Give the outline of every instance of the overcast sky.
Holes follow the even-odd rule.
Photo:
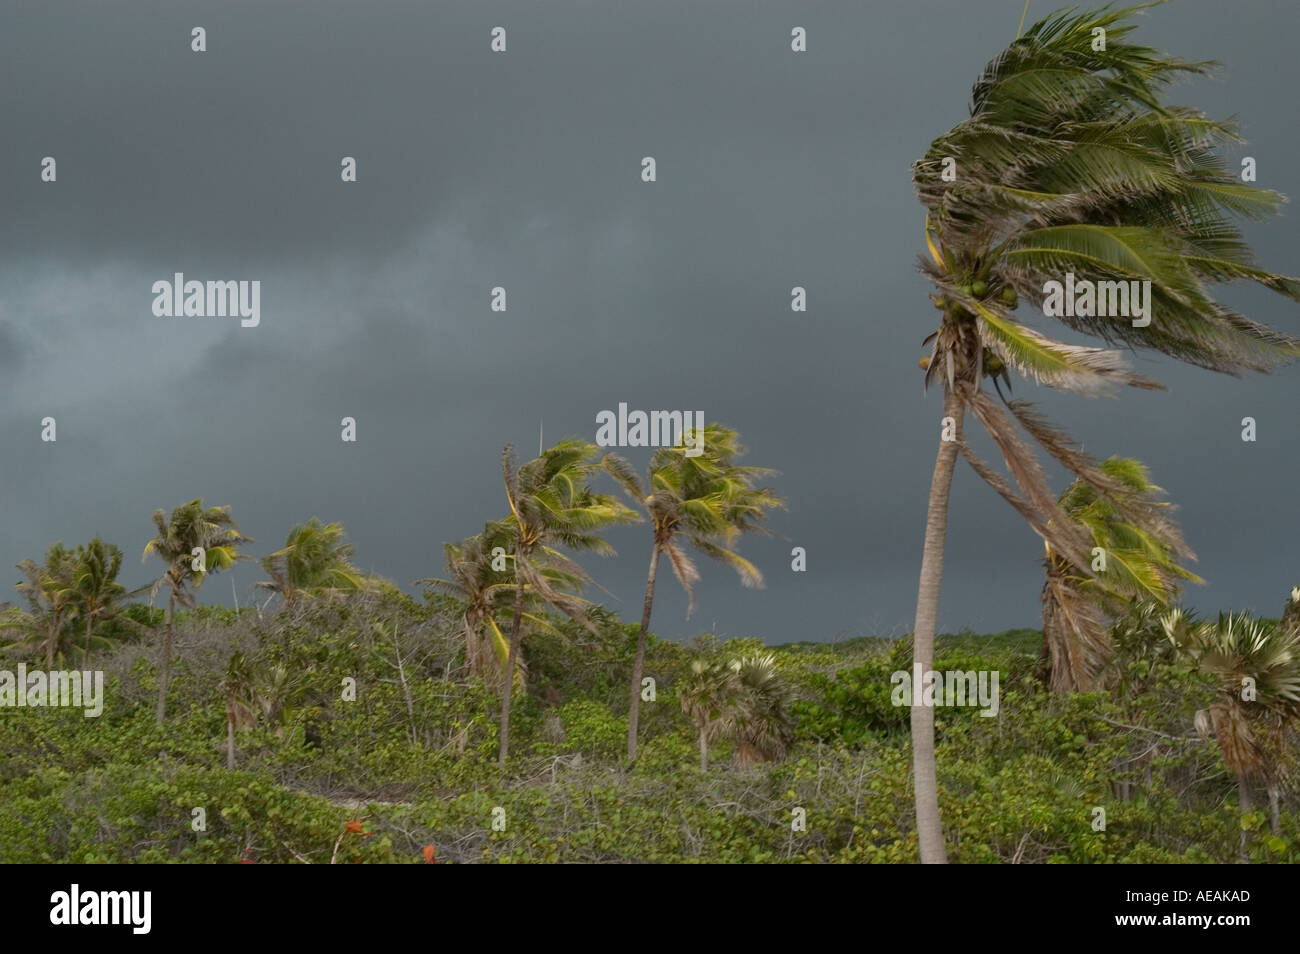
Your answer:
[[[775,468],[790,509],[770,521],[777,535],[741,546],[768,576],[765,591],[742,590],[729,569],[704,562],[692,620],[674,582],[660,586],[653,629],[675,639],[706,630],[778,641],[905,633],[911,624],[941,396],[923,393],[916,359],[936,317],[915,264],[924,221],[908,170],[930,141],[966,115],[972,80],[1016,34],[1020,0],[518,2],[4,2],[0,31],[0,567],[99,535],[125,550],[124,581],[135,586],[160,569],[139,563],[153,510],[197,498],[230,506],[258,557],[281,547],[289,526],[314,515],[346,524],[362,565],[404,584],[442,571],[442,547],[505,512],[498,457],[508,441],[527,451],[570,433],[592,440],[603,408],[697,410],[740,431],[751,463]],[[1188,595],[1199,609],[1251,608],[1275,616],[1300,573],[1296,512],[1298,367],[1241,381],[1139,354],[1137,364],[1170,388],[1093,400],[1015,385],[1096,455],[1138,455],[1172,497],[1207,584]],[[1300,195],[1295,0],[1183,0],[1145,15],[1139,38],[1185,57],[1223,60],[1220,76],[1176,88],[1174,101],[1241,118],[1262,186]],[[940,628],[1039,626],[1042,542],[962,463],[954,485]],[[154,318],[151,285],[178,272],[190,279],[260,280],[262,323]],[[637,619],[650,543],[644,525],[611,532],[618,557],[585,561],[627,619]],[[1300,222],[1293,204],[1276,220],[1247,230],[1269,268],[1300,274]],[[1225,297],[1255,318],[1298,333],[1300,308],[1242,288]],[[203,599],[231,601],[230,575],[207,581]],[[261,572],[251,563],[232,574],[242,601]],[[791,286],[808,288],[808,313],[790,312]],[[790,52],[791,27],[808,29],[808,52]],[[341,157],[357,157],[358,182],[340,181]],[[656,157],[658,182],[640,181],[641,157]],[[807,573],[791,572],[790,548],[807,548]],[[493,26],[507,29],[507,53],[488,50]],[[508,312],[488,309],[494,285],[507,288]],[[1257,418],[1258,442],[1242,443],[1240,419]],[[358,420],[355,445],[339,440],[343,416]],[[39,181],[43,156],[57,158],[57,182]],[[190,51],[193,26],[207,29],[207,53]],[[57,443],[40,441],[43,417],[57,418]],[[1031,22],[1051,8],[1032,0]]]

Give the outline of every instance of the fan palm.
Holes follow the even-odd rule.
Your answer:
[[[677,695],[683,711],[694,723],[698,734],[700,768],[703,773],[708,770],[708,744],[725,731],[739,691],[736,669],[715,660],[697,658],[691,662],[690,672],[677,688]]]
[[[775,472],[762,468],[738,465],[733,461],[744,453],[736,432],[715,423],[705,427],[704,453],[687,457],[685,444],[657,449],[651,459],[647,484],[620,456],[608,453],[602,463],[649,518],[652,530],[652,550],[631,681],[627,755],[630,762],[636,759],[640,698],[646,648],[660,557],[667,555],[674,574],[688,596],[688,617],[694,602],[693,587],[700,575],[684,544],[690,544],[695,550],[732,567],[746,587],[761,587],[764,581],[760,570],[733,550],[737,539],[745,532],[767,533],[762,524],[768,510],[785,505],[772,490],[755,486],[756,481]]]
[[[1109,657],[1111,624],[1126,610],[1130,601],[1149,601],[1166,608],[1178,598],[1180,581],[1204,582],[1177,562],[1178,558],[1195,558],[1168,513],[1173,506],[1156,498],[1162,489],[1151,482],[1147,468],[1135,459],[1112,457],[1098,465],[1101,473],[1124,484],[1131,494],[1131,507],[1146,501],[1151,515],[1144,528],[1128,521],[1105,493],[1082,479],[1076,479],[1059,498],[1060,508],[1081,530],[1104,564],[1092,577],[1078,572],[1070,562],[1054,553],[1046,542],[1046,579],[1043,590],[1043,651],[1050,664],[1050,685],[1056,693],[1092,690]]]
[[[510,515],[506,518],[512,536],[515,583],[512,617],[499,724],[499,762],[503,769],[507,762],[513,678],[518,662],[526,596],[530,594],[541,602],[580,620],[585,603],[551,584],[546,568],[584,582],[588,579],[580,566],[554,548],[556,544],[572,550],[608,555],[615,551],[596,531],[610,524],[637,522],[639,515],[610,495],[594,493],[586,483],[598,467],[598,448],[593,444],[569,437],[522,465],[517,464],[512,445],[504,448],[502,470]]]
[[[356,547],[344,541],[344,527],[339,523],[323,523],[313,516],[307,523],[296,525],[289,531],[284,548],[263,559],[260,564],[271,577],[271,581],[258,581],[254,586],[280,594],[286,606],[292,606],[304,595],[334,595],[371,589],[375,580],[351,564]]]
[[[1268,787],[1277,830],[1276,793],[1285,776],[1284,741],[1286,732],[1300,717],[1300,634],[1242,614],[1221,614],[1217,621],[1191,627],[1181,639],[1171,632],[1171,637],[1192,659],[1198,668],[1215,678],[1218,689],[1216,701],[1196,715],[1197,730],[1216,739],[1225,763],[1237,780],[1239,809],[1243,814],[1253,809],[1252,784],[1262,782]]]
[[[787,711],[790,695],[789,687],[776,668],[775,657],[772,653],[752,653],[732,662],[730,666],[736,677],[737,689],[734,707],[727,720],[727,732],[736,744],[736,759],[743,763],[758,761],[775,761],[783,758],[793,738],[793,723]]]
[[[1003,409],[981,388],[990,354],[1004,367],[1040,384],[1093,396],[1116,386],[1160,387],[1128,369],[1120,351],[1056,341],[1015,318],[1017,304],[1045,305],[1049,282],[1065,282],[1068,272],[1090,281],[1150,281],[1149,321],[1100,316],[1090,307],[1058,318],[1066,327],[1109,343],[1149,348],[1219,372],[1266,371],[1300,354],[1300,342],[1240,315],[1210,296],[1209,285],[1237,280],[1252,281],[1292,299],[1300,298],[1300,282],[1259,268],[1231,216],[1261,217],[1274,212],[1284,197],[1237,181],[1214,148],[1240,140],[1232,124],[1208,119],[1197,110],[1163,105],[1163,89],[1178,76],[1204,74],[1213,64],[1182,61],[1131,41],[1133,8],[1056,13],[1038,22],[989,63],[973,90],[970,116],[935,141],[912,169],[917,194],[927,211],[925,234],[930,257],[920,267],[937,288],[942,317],[926,366],[926,382],[942,382],[945,425],[931,484],[914,635],[914,662],[931,669],[949,490],[958,453],[1017,510],[1062,559],[1089,575],[1085,534],[1064,516],[1017,424],[1070,472],[1106,494],[1125,520],[1150,533],[1150,512],[1129,491],[1020,400]],[[922,862],[945,862],[934,761],[934,711],[916,704],[911,711],[917,824]],[[961,433],[967,411],[991,434],[1018,488],[973,454]],[[1095,28],[1105,31],[1104,49],[1096,49]]]
[[[174,615],[176,606],[191,607],[195,604],[193,591],[200,587],[208,574],[230,568],[238,560],[252,558],[237,551],[240,544],[254,542],[239,531],[227,507],[204,507],[200,498],[173,509],[169,517],[161,508],[154,512],[153,521],[158,534],[143,548],[142,563],[152,553],[162,559],[165,569],[149,590],[151,602],[165,585],[168,592],[168,604],[165,616],[156,716],[157,725],[161,726],[164,720],[174,632]]]

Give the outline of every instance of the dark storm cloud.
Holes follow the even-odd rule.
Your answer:
[[[675,637],[706,629],[778,640],[904,632],[910,624],[939,409],[937,395],[923,396],[915,362],[934,317],[914,261],[923,237],[908,165],[964,113],[972,79],[1014,34],[1020,3],[901,2],[884,4],[794,3],[219,3],[7,4],[1,16],[0,333],[3,565],[97,533],[123,546],[134,584],[152,510],[196,497],[231,506],[259,555],[276,550],[289,526],[314,514],[346,523],[363,565],[405,583],[440,571],[442,542],[474,532],[505,509],[498,464],[504,442],[531,454],[539,436],[594,435],[596,412],[617,407],[699,410],[740,430],[753,463],[776,468],[790,509],[771,520],[777,535],[743,545],[769,577],[766,591],[743,591],[725,568],[706,565],[692,621],[675,586],[661,586],[655,628]],[[1240,381],[1139,358],[1171,391],[1094,401],[1017,386],[1097,455],[1136,454],[1171,493],[1210,585],[1191,597],[1205,607],[1250,606],[1273,613],[1300,573],[1291,496],[1297,464],[1296,370]],[[1180,89],[1179,100],[1243,118],[1264,186],[1299,194],[1292,3],[1206,1],[1155,9],[1141,29],[1148,42],[1189,57],[1221,57],[1229,67],[1220,79]],[[941,624],[989,629],[1036,623],[1041,542],[964,467],[955,482]],[[260,279],[263,323],[152,317],[150,285],[178,270],[190,279]],[[648,544],[642,527],[611,532],[619,557],[589,565],[623,613],[635,616]],[[1270,267],[1300,272],[1295,213],[1249,231]],[[1258,319],[1295,331],[1296,309],[1242,292],[1239,303]],[[789,28],[808,27],[810,52],[789,52]],[[490,27],[508,28],[507,55],[487,51]],[[508,313],[487,310],[492,286],[508,288]],[[58,444],[39,442],[39,420],[58,418]],[[358,158],[359,182],[338,181],[342,156]],[[1261,440],[1242,445],[1239,421],[1256,416]],[[58,183],[39,182],[38,161],[57,157]],[[808,288],[809,312],[789,312],[794,284]],[[789,572],[793,545],[808,548],[808,573]],[[208,53],[188,49],[193,25],[208,29]],[[656,156],[659,182],[640,183],[639,162]],[[358,419],[358,443],[338,440],[342,417]],[[258,571],[245,565],[234,574],[241,598]],[[208,599],[230,598],[224,578],[204,588]]]

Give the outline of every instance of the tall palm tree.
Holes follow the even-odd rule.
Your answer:
[[[168,604],[165,618],[156,715],[157,724],[161,726],[164,720],[174,632],[175,606],[192,607],[195,603],[193,592],[200,587],[208,574],[230,568],[238,560],[252,558],[237,551],[240,544],[254,542],[239,531],[227,507],[204,507],[202,499],[197,499],[173,509],[169,518],[162,508],[154,512],[153,521],[158,534],[143,548],[142,563],[153,552],[164,562],[164,570],[149,590],[151,602],[163,586],[168,589]],[[203,562],[199,565],[196,550],[203,549]]]
[[[344,528],[339,522],[325,523],[313,516],[306,523],[293,526],[287,535],[285,547],[262,560],[261,565],[271,577],[271,581],[258,581],[254,586],[280,594],[286,606],[294,606],[303,595],[334,595],[371,589],[374,579],[351,564],[356,547],[344,540]]]
[[[1208,295],[1208,285],[1245,279],[1297,300],[1300,282],[1259,268],[1231,215],[1263,216],[1274,212],[1284,197],[1240,182],[1213,149],[1239,139],[1233,126],[1160,101],[1165,86],[1180,75],[1206,73],[1212,64],[1183,61],[1129,41],[1135,7],[1082,13],[1061,12],[1039,21],[988,64],[973,90],[970,117],[934,141],[912,170],[917,194],[927,211],[925,234],[930,256],[920,266],[939,291],[934,303],[943,311],[926,366],[926,382],[942,382],[945,424],[931,483],[914,634],[914,662],[931,669],[949,491],[959,452],[1077,571],[1089,573],[1085,537],[1061,512],[1035,456],[1016,430],[1019,425],[1069,471],[1107,494],[1127,521],[1150,532],[1141,503],[1021,400],[1009,403],[1007,414],[982,388],[983,379],[1006,368],[1043,385],[1093,396],[1115,386],[1160,387],[1128,370],[1121,352],[1056,341],[1016,319],[1014,309],[1023,301],[1040,309],[1068,274],[1090,281],[1150,281],[1149,320],[1097,316],[1095,307],[1071,309],[1058,319],[1070,329],[1113,343],[1152,349],[1219,372],[1266,371],[1300,354],[1300,342],[1236,313]],[[911,710],[915,794],[921,861],[946,862],[938,807],[933,708],[917,703]],[[974,455],[962,436],[967,411],[991,434],[1018,488]],[[1094,27],[1105,30],[1104,49],[1094,49]]]
[[[67,658],[72,648],[73,622],[77,613],[75,582],[77,562],[75,552],[56,542],[48,548],[44,563],[38,564],[27,558],[16,565],[25,578],[15,585],[27,605],[27,611],[11,606],[0,618],[0,630],[17,633],[15,644],[19,646],[37,646],[43,655],[47,669],[53,669],[56,659]]]
[[[1057,501],[1067,517],[1082,529],[1094,553],[1100,549],[1105,568],[1088,577],[1046,545],[1046,579],[1043,590],[1043,652],[1050,665],[1050,685],[1055,693],[1092,690],[1111,653],[1111,624],[1126,611],[1131,600],[1148,601],[1165,608],[1177,601],[1181,581],[1204,582],[1177,562],[1179,558],[1195,558],[1169,514],[1173,505],[1158,499],[1162,489],[1151,482],[1146,466],[1130,458],[1111,457],[1099,465],[1100,472],[1124,484],[1132,494],[1131,506],[1147,501],[1151,517],[1145,528],[1128,521],[1105,493],[1081,478],[1072,483]]]
[[[755,486],[756,481],[775,473],[768,469],[734,464],[735,459],[744,454],[737,432],[712,422],[705,429],[704,452],[696,456],[687,456],[685,443],[658,449],[652,456],[645,484],[629,463],[615,454],[607,454],[602,463],[648,517],[652,530],[652,550],[631,681],[627,760],[636,760],[640,700],[645,655],[660,556],[667,556],[676,578],[688,596],[688,618],[694,602],[693,586],[700,576],[684,545],[689,544],[702,554],[733,567],[746,587],[762,587],[762,573],[733,549],[738,538],[745,532],[768,533],[762,525],[768,510],[785,505],[772,490]]]
[[[504,685],[510,642],[499,621],[513,606],[516,583],[512,565],[512,522],[497,521],[486,524],[483,532],[458,543],[446,544],[444,550],[448,579],[428,578],[415,581],[449,594],[463,601],[462,623],[466,638],[466,665],[471,673],[486,678],[491,673],[494,682]],[[547,559],[544,555],[533,564],[551,589],[566,593],[576,601],[584,579]],[[525,611],[522,619],[535,629],[557,633],[558,629],[538,610],[545,605],[525,588]],[[516,688],[523,688],[526,683],[527,666],[521,655],[515,673]],[[499,558],[502,566],[494,566]]]
[[[613,548],[596,532],[607,525],[636,522],[640,516],[611,495],[594,493],[586,483],[599,466],[596,445],[569,437],[522,465],[517,464],[512,445],[505,448],[502,465],[513,543],[513,559],[516,583],[509,644],[499,720],[499,763],[503,769],[507,763],[513,677],[518,662],[526,596],[530,593],[540,601],[577,619],[582,619],[583,601],[553,586],[543,566],[584,582],[588,579],[580,566],[555,549],[555,545],[602,555],[614,554]]]
[[[1215,738],[1228,768],[1237,777],[1239,810],[1243,813],[1253,810],[1252,783],[1264,782],[1269,790],[1275,834],[1278,828],[1277,788],[1285,773],[1284,740],[1287,730],[1300,719],[1300,634],[1242,614],[1221,614],[1216,622],[1207,622],[1188,628],[1180,645],[1200,670],[1214,676],[1218,689],[1216,701],[1196,715],[1197,728],[1205,735]],[[1170,623],[1171,639],[1179,641]]]

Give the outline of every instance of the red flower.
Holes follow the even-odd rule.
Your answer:
[[[362,833],[362,822],[358,820],[354,820],[346,823],[345,828],[345,832],[358,833]]]
[[[426,863],[438,863],[435,858],[435,846],[432,844],[428,844],[421,850]]]

